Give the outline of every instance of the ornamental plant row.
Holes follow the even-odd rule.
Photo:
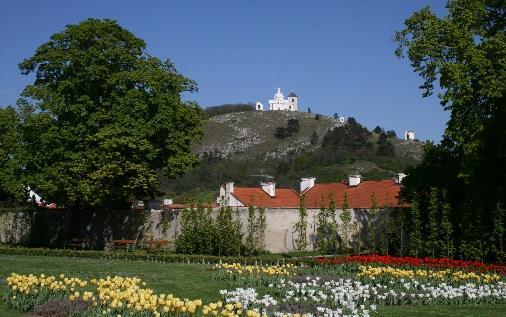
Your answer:
[[[426,257],[422,258],[410,257],[398,257],[386,255],[350,255],[352,256],[336,257],[332,258],[318,257],[315,260],[317,264],[344,264],[348,263],[369,264],[377,264],[395,266],[425,267],[430,268],[466,269],[466,270],[482,272],[495,272],[506,275],[506,265],[498,264],[486,264],[481,262],[475,261],[456,260],[447,258],[434,258]]]
[[[292,258],[285,255],[276,255],[244,256],[221,256],[177,254],[168,251],[164,251],[122,250],[107,251],[89,250],[56,249],[42,248],[11,247],[5,246],[0,246],[0,255],[16,255],[39,256],[45,256],[71,258],[100,259],[109,260],[144,261],[174,263],[207,263],[212,264],[225,262],[230,263],[255,264],[285,264],[306,265],[315,264],[313,258]]]

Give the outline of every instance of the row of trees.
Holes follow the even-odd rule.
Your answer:
[[[312,219],[308,219],[309,214],[302,195],[299,211],[299,220],[294,226],[295,238],[293,242],[294,250],[303,251],[315,248],[322,254],[335,254],[367,252],[377,254],[420,257],[425,256],[482,260],[491,259],[491,254],[498,260],[504,255],[504,217],[506,213],[503,207],[497,206],[498,220],[494,225],[494,229],[490,234],[490,243],[477,249],[462,241],[458,234],[461,223],[458,218],[452,218],[452,213],[446,190],[432,188],[428,197],[415,197],[410,208],[391,208],[387,206],[378,206],[375,195],[370,195],[371,208],[367,210],[352,210],[349,206],[347,193],[345,194],[342,206],[337,207],[331,195],[327,206],[322,203],[314,221],[314,228],[309,228]],[[176,239],[176,250],[182,253],[222,255],[247,255],[258,254],[264,250],[264,238],[266,227],[265,209],[261,208],[249,207],[247,221],[244,225],[240,222],[239,210],[235,210],[230,207],[223,207],[217,212],[201,207],[185,210],[182,214],[181,232]],[[357,213],[364,213],[364,217],[357,217]],[[308,232],[313,232],[310,237],[308,241]],[[243,225],[245,229],[242,234]]]
[[[410,175],[404,181],[405,188],[404,197],[413,202],[413,206],[421,206],[419,211],[421,222],[430,226],[420,229],[422,239],[438,237],[445,244],[432,243],[427,253],[438,255],[457,255],[491,260],[504,259],[502,236],[505,230],[504,209],[506,202],[506,131],[504,127],[506,123],[506,25],[504,1],[488,0],[454,0],[447,3],[448,14],[441,18],[428,8],[421,9],[406,20],[404,29],[396,33],[396,39],[399,45],[395,55],[409,59],[413,69],[423,80],[421,87],[424,97],[431,95],[436,84],[443,109],[451,114],[441,144],[428,143],[425,147],[422,163],[406,172]],[[444,197],[445,204],[438,207],[440,215],[435,214],[434,200],[436,196]],[[435,217],[452,225],[451,232],[446,224],[430,225]],[[443,231],[436,234],[436,227]],[[447,236],[453,236],[453,241],[448,240]]]
[[[377,134],[384,134],[389,138],[396,138],[397,136],[395,131],[393,130],[389,130],[385,131],[382,127],[378,126],[377,126],[373,129],[372,133],[373,132]]]
[[[250,103],[245,104],[243,103],[238,103],[236,104],[223,104],[225,105],[207,107],[205,110],[206,116],[211,117],[216,116],[224,114],[238,112],[252,111],[256,110],[254,104]]]
[[[417,257],[423,256],[455,258],[482,260],[499,260],[504,259],[504,225],[505,209],[501,206],[497,206],[496,215],[496,221],[488,237],[488,244],[484,244],[477,248],[462,240],[458,229],[464,224],[459,217],[453,217],[447,191],[432,187],[428,196],[422,197],[416,196],[413,200],[410,208],[391,208],[387,206],[378,206],[374,194],[370,198],[372,207],[367,210],[358,210],[352,211],[349,207],[347,193],[339,210],[337,208],[331,195],[328,206],[322,205],[316,217],[315,226],[314,245],[321,253],[330,254],[355,252],[356,253],[364,251],[370,253],[403,256],[409,255]],[[294,246],[297,251],[305,250],[310,246],[307,240],[308,224],[308,214],[302,197],[299,213],[299,220],[293,228],[296,235]],[[360,228],[357,220],[356,213],[365,212],[365,217]]]
[[[382,252],[388,255],[388,246],[386,249],[382,247],[382,243],[388,244],[389,237],[386,236],[386,230],[379,228],[380,223],[374,223],[379,217],[379,209],[375,202],[375,197],[371,195],[371,200],[373,204],[366,221],[367,227],[360,229],[356,219],[354,219],[352,210],[349,206],[348,194],[345,192],[342,206],[338,212],[333,196],[330,196],[328,206],[324,205],[323,200],[319,211],[316,216],[316,220],[314,226],[315,233],[313,242],[316,249],[323,254],[331,254],[357,252],[364,250],[375,253]],[[296,236],[294,243],[295,250],[302,251],[307,250],[309,243],[307,240],[308,224],[308,214],[305,205],[305,199],[303,195],[301,199],[299,213],[299,221],[295,224],[294,229]],[[388,217],[389,211],[385,209],[384,217]]]

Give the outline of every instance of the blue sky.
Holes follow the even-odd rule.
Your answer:
[[[148,54],[172,60],[180,72],[198,83],[200,91],[187,97],[198,102],[202,107],[238,102],[268,101],[279,86],[286,95],[293,89],[297,94],[302,109],[329,115],[336,113],[347,117],[352,116],[372,130],[376,125],[395,130],[399,136],[407,129],[414,130],[418,139],[440,141],[449,114],[443,111],[436,97],[422,98],[419,87],[423,81],[411,69],[407,60],[397,59],[393,53],[396,46],[393,40],[394,32],[402,28],[404,20],[414,11],[428,5],[440,15],[445,14],[445,1],[392,0],[376,1],[335,0],[323,1],[231,0],[195,1],[191,0],[171,1],[65,1],[61,0],[29,1],[18,0],[0,2],[0,106],[14,105],[21,91],[33,78],[21,75],[17,67],[20,61],[31,56],[38,46],[48,40],[51,34],[62,31],[67,24],[73,24],[90,17],[114,19],[146,42]]]

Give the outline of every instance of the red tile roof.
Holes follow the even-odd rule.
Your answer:
[[[363,181],[357,186],[351,187],[345,183],[317,184],[306,192],[306,208],[320,208],[323,199],[324,206],[328,206],[331,195],[333,198],[337,208],[341,208],[343,204],[345,191],[348,195],[349,208],[372,208],[371,197],[374,193],[378,207],[406,207],[409,205],[403,204],[399,204],[398,197],[401,189],[401,185],[396,183],[392,180],[377,180],[373,181]]]
[[[252,205],[259,207],[286,208],[299,208],[299,194],[291,189],[275,189],[275,197],[269,196],[265,191],[260,188],[247,188],[235,187],[232,195],[242,203],[243,205],[248,206]]]
[[[361,208],[368,209],[372,208],[371,196],[374,194],[378,207],[408,207],[409,205],[399,203],[398,198],[402,186],[391,180],[376,180],[374,181],[363,181],[357,186],[352,187],[345,183],[337,183],[317,184],[313,187],[305,192],[307,208],[320,208],[323,200],[324,206],[328,207],[330,201],[330,197],[333,197],[337,209],[342,207],[344,199],[345,191],[348,195],[349,208]],[[235,187],[232,195],[246,206],[252,205],[259,207],[284,208],[299,208],[300,204],[300,200],[299,193],[291,189],[276,189],[276,197],[271,197],[264,191],[260,188],[249,188]]]

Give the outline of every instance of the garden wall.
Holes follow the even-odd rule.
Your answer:
[[[78,213],[66,210],[58,210],[44,209],[32,211],[12,211],[0,213],[0,242],[4,243],[34,246],[55,247],[63,247],[65,242],[73,238],[87,240],[93,248],[102,248],[109,242],[120,239],[137,240],[174,240],[180,230],[181,210],[155,210],[151,211],[137,210],[115,211],[82,211]],[[294,227],[299,220],[299,209],[292,209],[273,208],[265,210],[266,222],[265,241],[265,248],[274,253],[286,252],[294,250],[294,242],[296,238]],[[369,214],[366,210],[357,209],[352,211],[352,221],[356,226],[355,236],[366,234],[367,223],[370,221]],[[315,246],[317,209],[308,209],[307,224],[308,249],[313,250]],[[241,222],[244,235],[247,226],[248,208],[238,208],[237,212]],[[338,223],[342,224],[339,218],[341,211],[337,210]]]
[[[103,248],[109,241],[123,239],[136,240],[149,239],[172,239],[178,227],[179,221],[171,221],[178,217],[179,211],[169,212],[157,211],[153,212],[141,210],[111,211],[100,210],[75,212],[69,210],[39,209],[30,211],[4,211],[0,213],[0,243],[50,247],[63,247],[65,243],[74,238],[87,240],[93,248]]]
[[[295,242],[297,235],[294,228],[299,219],[299,210],[291,208],[286,209],[280,208],[272,208],[270,209],[265,209],[266,220],[265,241],[265,248],[270,251],[276,253],[288,252],[295,250]],[[380,211],[374,219],[370,219],[370,214],[364,209],[351,209],[352,224],[356,225],[356,230],[351,238],[361,235],[363,236],[367,235],[367,229],[369,221],[377,222],[381,216],[386,212]],[[307,209],[307,233],[308,249],[312,250],[316,249],[316,240],[317,216],[320,211],[319,209]],[[242,224],[242,228],[244,233],[247,224],[248,212],[248,208],[239,208],[240,219]],[[338,225],[342,224],[340,217],[342,210],[337,209],[336,212]]]

